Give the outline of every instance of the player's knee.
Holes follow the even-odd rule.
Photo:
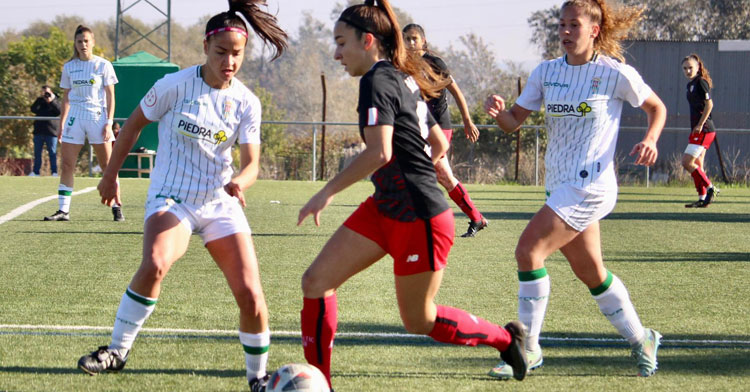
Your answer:
[[[696,159],[689,155],[684,155],[681,163],[682,163],[683,168],[690,172],[695,169],[696,165],[695,160]]]
[[[515,250],[515,256],[517,263],[519,267],[530,267],[533,259],[532,255],[533,249],[531,245],[523,241],[519,241]]]
[[[260,288],[254,289],[246,287],[234,293],[238,306],[243,313],[249,315],[257,316],[264,312],[266,307],[265,300],[262,290]]]
[[[422,314],[412,314],[402,313],[401,316],[404,327],[408,333],[415,334],[426,335],[430,333],[434,324],[434,323],[429,320]]]
[[[324,297],[326,293],[330,289],[326,286],[326,282],[308,269],[302,276],[301,284],[304,297],[309,298],[319,298]]]

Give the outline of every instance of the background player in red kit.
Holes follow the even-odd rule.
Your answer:
[[[450,144],[453,132],[448,107],[448,101],[446,90],[453,96],[460,111],[464,124],[464,131],[467,138],[474,143],[478,138],[479,132],[471,119],[468,107],[460,89],[451,76],[447,66],[441,58],[431,53],[428,47],[423,28],[416,24],[409,24],[403,28],[403,32],[406,48],[413,53],[423,58],[437,74],[449,79],[450,83],[447,88],[440,91],[438,96],[428,100],[427,104],[431,113],[443,131]],[[478,231],[488,226],[488,222],[476,208],[468,193],[461,183],[454,176],[447,156],[443,156],[435,166],[438,181],[448,192],[451,198],[470,219],[468,230],[462,237],[474,237]]]
[[[683,155],[682,165],[692,176],[699,197],[698,201],[686,204],[686,208],[703,208],[708,206],[713,200],[718,191],[708,178],[703,168],[705,154],[715,138],[715,130],[711,115],[713,104],[710,94],[712,82],[708,71],[697,53],[685,57],[681,63],[684,74],[690,81],[687,85],[687,98],[690,109],[691,132],[689,136],[689,143]]]
[[[370,0],[363,4],[351,6],[342,13],[334,27],[335,57],[351,76],[361,76],[358,109],[361,135],[367,147],[350,165],[331,180],[303,206],[299,214],[298,225],[310,214],[319,225],[321,211],[332,202],[334,195],[370,174],[376,190],[335,232],[302,277],[303,307],[301,314],[302,343],[307,361],[321,370],[330,382],[331,355],[337,324],[336,289],[348,279],[389,254],[393,257],[396,293],[401,318],[408,332],[427,335],[440,342],[473,346],[480,344],[494,347],[513,364],[516,379],[524,379],[527,366],[524,351],[525,333],[519,321],[514,321],[502,328],[459,309],[436,305],[433,301],[438,291],[454,235],[453,214],[437,185],[434,164],[447,150],[448,143],[420,97],[420,89],[433,96],[447,85],[447,81],[435,74],[424,61],[406,55],[399,26],[388,2]],[[425,151],[425,139],[431,144],[432,158]]]

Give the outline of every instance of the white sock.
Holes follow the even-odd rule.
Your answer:
[[[610,286],[602,293],[593,297],[599,305],[600,310],[621,335],[632,345],[642,342],[645,336],[645,331],[630,299],[629,294],[626,288],[619,278],[608,272],[612,278]]]
[[[58,192],[59,210],[68,213],[70,209],[73,188],[59,183]]]
[[[260,378],[266,375],[266,369],[268,358],[268,352],[270,344],[270,331],[266,330],[265,332],[256,334],[239,331],[239,338],[245,352],[245,356],[248,382],[255,378]]]
[[[116,316],[110,348],[117,349],[123,353],[123,350],[130,350],[137,335],[143,324],[154,310],[157,299],[142,296],[132,291],[128,288],[122,298]]]
[[[539,349],[539,339],[547,307],[550,291],[550,280],[548,275],[543,276],[545,277],[530,281],[520,281],[518,298],[519,300],[519,306],[518,310],[519,320],[523,323],[527,330],[526,351],[535,351]]]

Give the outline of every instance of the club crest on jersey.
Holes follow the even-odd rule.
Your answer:
[[[546,105],[547,114],[552,117],[580,117],[578,118],[586,117],[594,109],[586,102],[584,101],[577,104],[569,102],[548,102]]]
[[[194,120],[183,114],[177,114],[175,117],[176,121],[172,127],[173,131],[192,139],[201,140],[216,145],[224,142],[228,140],[225,130],[216,132],[209,127],[198,123]]]
[[[593,77],[591,81],[591,93],[593,94],[597,94],[598,92],[599,86],[601,82],[601,78],[597,77]]]
[[[225,120],[228,118],[232,111],[233,107],[233,103],[230,99],[225,99],[222,108],[222,116]]]

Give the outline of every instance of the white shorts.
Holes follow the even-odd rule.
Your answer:
[[[695,158],[699,158],[704,151],[706,150],[704,146],[697,144],[688,144],[684,152],[684,154],[686,154],[694,157]]]
[[[101,116],[98,120],[86,120],[77,118],[73,116],[68,116],[65,123],[62,136],[62,141],[67,143],[83,145],[87,138],[90,144],[104,144],[103,130],[107,122],[107,118],[105,116]],[[109,135],[110,139],[111,143],[113,135]]]
[[[153,213],[164,211],[172,214],[193,233],[198,234],[202,239],[204,244],[237,233],[246,233],[251,234],[251,230],[239,201],[235,197],[217,200],[201,205],[194,205],[183,202],[179,203],[170,198],[160,197],[147,199],[145,207],[144,224]]]
[[[570,226],[578,232],[584,231],[589,225],[602,219],[614,209],[617,197],[617,188],[609,191],[593,191],[581,189],[569,184],[562,184],[548,195],[546,203],[554,212]]]

